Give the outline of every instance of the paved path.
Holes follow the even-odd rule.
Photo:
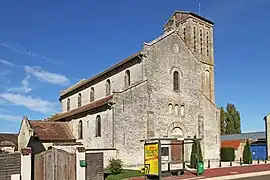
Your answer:
[[[197,179],[208,178],[215,179],[215,177],[229,176],[232,175],[238,175],[250,173],[256,173],[270,171],[270,164],[261,164],[259,165],[249,165],[233,167],[219,168],[207,169],[202,176],[198,177],[196,176],[195,171],[191,172],[184,172],[186,173],[182,176],[179,176],[163,177],[164,180],[171,180],[190,179]],[[145,179],[141,177],[139,178],[133,178],[129,180],[141,180]],[[265,180],[263,179],[258,179],[259,180]],[[244,178],[246,180],[247,178],[248,177]],[[270,178],[267,179],[270,180]],[[258,180],[256,179],[254,179],[254,180]]]
[[[270,175],[265,175],[267,176],[263,176],[251,177],[247,178],[246,176],[246,178],[234,179],[237,180],[270,180]]]

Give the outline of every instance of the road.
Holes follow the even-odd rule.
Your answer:
[[[237,179],[235,180],[270,180],[270,175],[266,175],[264,176],[253,177],[249,177],[247,178],[248,177]]]

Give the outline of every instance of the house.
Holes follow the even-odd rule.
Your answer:
[[[31,138],[37,137],[45,149],[58,141],[63,142],[81,143],[87,151],[104,153],[106,163],[108,158],[116,156],[122,159],[125,166],[131,166],[143,164],[143,144],[139,141],[146,138],[161,137],[177,137],[182,140],[186,137],[196,136],[202,138],[202,148],[204,159],[218,161],[219,157],[220,144],[219,111],[215,103],[214,67],[213,22],[205,18],[191,12],[176,11],[165,24],[163,34],[152,41],[143,44],[142,49],[118,63],[91,78],[82,80],[60,93],[59,100],[61,104],[62,111],[42,121],[38,121],[36,128],[34,121],[30,121],[25,118],[22,123],[19,138],[19,147],[27,146]],[[185,150],[185,157],[173,157],[174,149],[168,148],[168,160],[180,158],[188,159],[192,148],[188,146]],[[58,130],[50,132],[41,131],[40,127],[46,126],[47,131],[51,131],[47,124],[53,125]],[[61,129],[61,134],[55,132]],[[64,128],[66,135],[62,134]]]
[[[13,153],[17,151],[18,149],[18,142],[17,140],[18,134],[1,133],[0,134],[0,151],[3,153]]]
[[[250,146],[252,154],[252,158],[255,160],[265,160],[267,157],[267,150],[266,133],[263,131],[259,132],[253,132],[237,134],[223,135],[221,137],[221,147],[231,147],[235,149],[235,160],[239,162],[241,157],[243,160],[243,153],[245,145],[247,140],[249,140],[251,146]]]

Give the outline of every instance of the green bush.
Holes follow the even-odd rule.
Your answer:
[[[203,161],[203,159],[201,149],[200,142],[197,140],[195,140],[192,145],[192,150],[190,158],[190,168],[197,168],[197,157],[198,155],[198,160],[199,162]],[[197,145],[198,147],[199,152],[197,155]],[[193,138],[196,139],[196,136]]]
[[[243,153],[243,163],[246,164],[252,164],[252,154],[250,149],[250,145],[248,140],[246,140],[246,142]]]
[[[122,166],[123,166],[122,161],[121,159],[117,158],[112,158],[109,160],[109,164],[107,168],[110,172],[111,173],[114,175],[121,173],[123,169]]]
[[[223,147],[225,148],[221,148],[220,151],[220,157],[221,161],[225,162],[234,161],[235,159],[235,149],[231,147]]]

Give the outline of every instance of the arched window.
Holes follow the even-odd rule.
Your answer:
[[[95,98],[95,91],[93,87],[91,87],[90,92],[90,102],[93,102]]]
[[[111,84],[109,78],[106,82],[106,96],[110,95],[111,93]]]
[[[210,74],[209,70],[206,70],[205,72],[204,85],[204,89],[207,96],[208,98],[210,95]]]
[[[184,26],[183,31],[183,38],[186,43],[186,28]]]
[[[184,116],[182,115],[184,115],[185,108],[184,110],[184,105],[181,105],[180,108],[180,115]]]
[[[196,27],[194,27],[194,52],[196,52],[196,37],[197,39],[196,34]]]
[[[101,137],[101,118],[99,114],[96,118],[96,137]]]
[[[209,33],[207,31],[206,36],[207,51],[207,56],[209,56]]]
[[[83,125],[81,120],[80,119],[78,126],[78,139],[83,139]]]
[[[175,114],[178,115],[179,113],[179,105],[177,103],[175,106]]]
[[[172,104],[167,105],[169,106],[169,112],[171,115],[172,111],[172,107],[173,108]]]
[[[82,97],[80,92],[78,95],[78,107],[81,107],[81,103]]]
[[[201,54],[203,54],[203,38],[202,40],[203,34],[202,29],[200,29],[200,42],[201,50]]]
[[[130,72],[128,69],[125,73],[125,85],[128,86],[130,85]]]
[[[70,99],[68,97],[67,104],[67,111],[71,110],[70,109]]]
[[[173,74],[173,88],[175,91],[179,91],[179,74],[176,70]]]

